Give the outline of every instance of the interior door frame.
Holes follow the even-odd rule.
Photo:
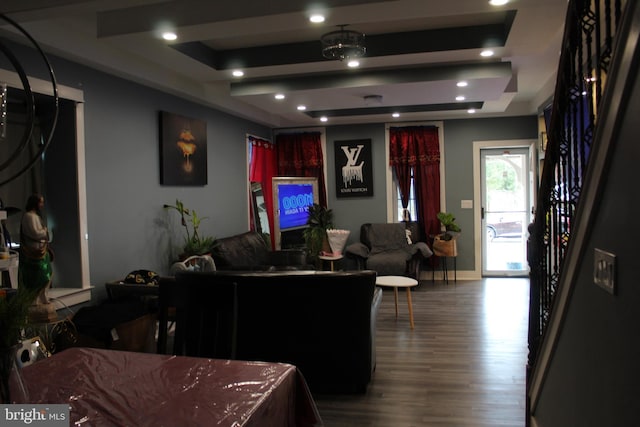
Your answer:
[[[481,212],[482,205],[481,190],[481,159],[480,154],[482,149],[506,149],[525,148],[529,150],[529,170],[530,206],[534,206],[537,188],[536,174],[537,162],[537,139],[518,139],[516,140],[473,141],[473,166],[474,188],[474,252],[475,256],[474,263],[475,267],[474,274],[477,277],[482,277],[482,242],[483,236]]]
[[[74,305],[89,302],[91,298],[90,268],[88,223],[87,204],[85,144],[84,92],[78,89],[58,84],[57,93],[59,98],[75,102],[75,144],[76,156],[75,161],[76,165],[77,193],[77,203],[74,207],[78,220],[78,233],[62,237],[70,240],[74,239],[78,242],[80,257],[77,264],[81,283],[77,286],[69,287],[55,287],[49,289],[48,294],[56,303],[56,309],[60,309]],[[53,96],[53,88],[50,81],[28,76],[29,82],[31,86],[31,90],[35,93]],[[22,82],[16,72],[0,69],[0,80],[11,87],[23,90]],[[58,126],[62,125],[58,121]]]

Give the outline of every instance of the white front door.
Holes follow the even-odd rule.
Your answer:
[[[526,254],[527,230],[530,220],[530,171],[529,148],[488,148],[480,150],[481,196],[482,276],[518,276],[529,274]]]

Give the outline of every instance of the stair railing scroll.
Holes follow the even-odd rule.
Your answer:
[[[562,281],[563,262],[571,239],[571,225],[580,195],[598,118],[597,114],[611,60],[616,30],[619,24],[625,2],[621,0],[571,0],[568,5],[565,29],[550,122],[547,128],[548,141],[543,168],[534,221],[529,227],[528,258],[530,270],[529,357],[527,370],[529,377],[535,366],[539,351],[554,304],[556,292]]]

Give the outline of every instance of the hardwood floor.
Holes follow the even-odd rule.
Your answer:
[[[490,427],[503,426],[523,427],[525,423],[525,371],[527,352],[528,278],[488,278],[481,281],[460,281],[446,285],[441,282],[424,281],[412,293],[415,329],[410,329],[405,290],[399,289],[399,318],[395,318],[393,290],[385,290],[377,321],[377,369],[365,395],[313,396],[326,427],[416,427],[421,426]]]

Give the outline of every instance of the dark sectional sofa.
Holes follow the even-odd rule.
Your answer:
[[[176,307],[176,332],[174,353],[194,356],[290,363],[298,367],[314,393],[356,393],[365,391],[375,368],[375,324],[382,293],[375,285],[376,272],[366,270],[349,272],[285,271],[277,272],[180,272],[173,278],[163,278],[160,282],[161,317],[165,307]]]
[[[216,265],[216,270],[261,271],[298,270],[313,269],[312,265],[308,262],[306,252],[302,250],[271,250],[261,235],[253,231],[222,238],[216,240],[216,246],[212,256]]]

